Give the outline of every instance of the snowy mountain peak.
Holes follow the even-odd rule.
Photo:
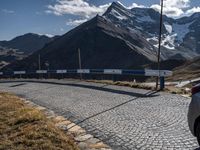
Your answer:
[[[110,13],[110,11],[115,10],[119,12],[119,13],[122,12],[126,13],[130,11],[121,3],[117,1],[118,2],[113,2],[110,6],[105,13],[106,14]]]
[[[188,17],[179,18],[179,19],[170,18],[164,15],[163,18],[162,44],[163,51],[162,55],[164,59],[180,55],[186,58],[191,58],[200,54],[200,39],[197,33],[199,33],[200,29],[200,13],[196,13]],[[160,13],[150,8],[136,8],[128,9],[124,6],[118,2],[114,2],[108,9],[103,16],[105,18],[116,26],[127,29],[131,32],[136,32],[144,37],[147,41],[151,42],[156,49],[158,46],[158,39],[160,20]],[[191,41],[194,44],[191,47]]]
[[[117,2],[113,2],[111,5],[111,7],[115,7],[122,8],[123,9],[127,7],[125,6],[120,2],[118,0]]]

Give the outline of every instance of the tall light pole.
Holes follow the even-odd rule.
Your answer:
[[[38,69],[41,70],[41,64],[40,57],[40,53],[38,56]]]
[[[40,54],[38,56],[38,69],[41,70],[41,65]],[[39,75],[39,80],[40,78],[40,73]]]
[[[161,0],[161,8],[160,19],[160,23],[159,38],[159,44],[158,49],[157,62],[157,66],[158,64],[157,68],[159,72],[159,76],[157,77],[156,84],[156,89],[158,89],[158,85],[160,76],[160,58],[161,48],[162,34],[163,20],[163,0]]]
[[[81,58],[80,48],[79,47],[78,52],[79,64],[79,69],[82,69]],[[82,73],[80,73],[80,78],[82,81]]]

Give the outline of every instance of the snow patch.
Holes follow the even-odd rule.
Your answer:
[[[139,30],[143,30],[143,28],[141,27],[135,26],[135,28]]]
[[[163,35],[162,41],[161,45],[166,48],[169,49],[173,50],[173,48],[174,50],[176,46],[175,41],[177,34],[172,34],[174,35]],[[154,36],[153,37],[147,38],[147,41],[152,43],[154,46],[154,47],[158,48],[159,44],[158,46],[158,37]]]
[[[184,37],[190,32],[189,26],[190,28],[190,26],[193,22],[185,24],[176,24],[178,23],[174,24],[173,25],[173,32],[177,34],[177,39],[179,42],[183,42]]]
[[[120,13],[113,9],[112,9],[110,14],[111,14],[120,20],[126,20],[128,18],[126,16],[122,16]]]
[[[116,2],[122,6],[122,7],[126,8],[128,8],[124,5],[119,1]]]
[[[149,16],[143,16],[137,19],[139,22],[156,22]]]
[[[162,44],[160,44],[168,49],[172,49],[171,50],[175,49],[175,40],[177,35],[175,34],[171,35],[164,36],[166,37],[162,40]]]
[[[153,41],[158,42],[158,38],[156,37],[150,37],[152,38],[147,38],[148,43],[149,41]]]
[[[172,32],[172,27],[169,23],[165,22],[164,25],[167,31],[167,32],[171,34]]]

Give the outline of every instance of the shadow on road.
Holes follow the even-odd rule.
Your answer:
[[[119,90],[114,89],[106,88],[107,85],[102,86],[100,87],[91,85],[87,85],[81,84],[81,81],[78,81],[70,83],[61,83],[49,81],[41,81],[37,80],[39,81],[33,80],[22,80],[18,81],[0,81],[0,83],[21,83],[23,84],[14,85],[9,87],[15,87],[25,85],[25,83],[29,82],[30,83],[42,83],[46,84],[63,85],[77,87],[90,89],[102,91],[113,93],[124,95],[127,95],[135,97],[141,97],[145,98],[145,97],[149,98],[150,97],[155,97],[160,95],[156,94],[157,93],[159,92],[155,92],[152,94],[148,94],[144,93],[146,94],[131,92],[127,91]]]
[[[122,106],[126,104],[136,100],[140,98],[144,98],[144,96],[140,97],[139,95],[138,97],[136,97],[125,102],[119,104],[115,106],[100,112],[90,116],[76,123],[77,124],[73,126],[68,129],[69,130],[77,125],[78,125],[88,120],[100,115],[112,110],[113,110]],[[143,95],[146,95],[147,98],[149,95],[149,97],[153,95],[159,91],[148,91],[148,92]]]
[[[26,83],[20,83],[22,84],[18,84],[10,86],[11,87],[16,87],[26,85]]]
[[[67,129],[69,130],[80,124],[81,124],[86,121],[108,112],[123,106],[127,104],[140,98],[147,98],[152,97],[159,96],[158,91],[147,91],[147,92],[143,94],[139,93],[130,92],[118,90],[106,88],[106,85],[104,85],[100,87],[90,85],[86,85],[80,84],[81,81],[69,83],[62,83],[47,81],[42,81],[28,80],[30,81],[24,80],[26,81],[0,81],[0,83],[18,83],[16,82],[25,83],[40,83],[49,84],[60,85],[64,85],[78,87],[91,89],[103,91],[108,92],[132,96],[135,97],[131,99],[117,105],[110,108],[106,109],[102,111],[85,118],[86,119],[79,120],[79,118],[75,125],[73,125],[69,128]]]

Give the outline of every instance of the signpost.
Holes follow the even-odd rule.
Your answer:
[[[47,70],[36,70],[36,73],[39,74],[46,74],[47,72]]]
[[[14,71],[14,75],[19,75],[20,77],[21,80],[23,74],[26,74],[26,71]]]
[[[163,0],[161,0],[161,8],[160,19],[160,23],[159,38],[159,43],[158,50],[158,54],[157,58],[158,58],[157,62],[158,66],[157,65],[157,70],[160,70],[160,61],[161,47],[162,34],[163,20]],[[156,89],[158,89],[159,76],[158,75],[156,82]]]
[[[40,57],[40,53],[38,56],[38,70],[41,70],[41,64]]]
[[[81,70],[82,69],[81,58],[80,48],[79,47],[78,52],[79,64],[79,69]],[[80,78],[82,81],[82,73],[80,73]]]

